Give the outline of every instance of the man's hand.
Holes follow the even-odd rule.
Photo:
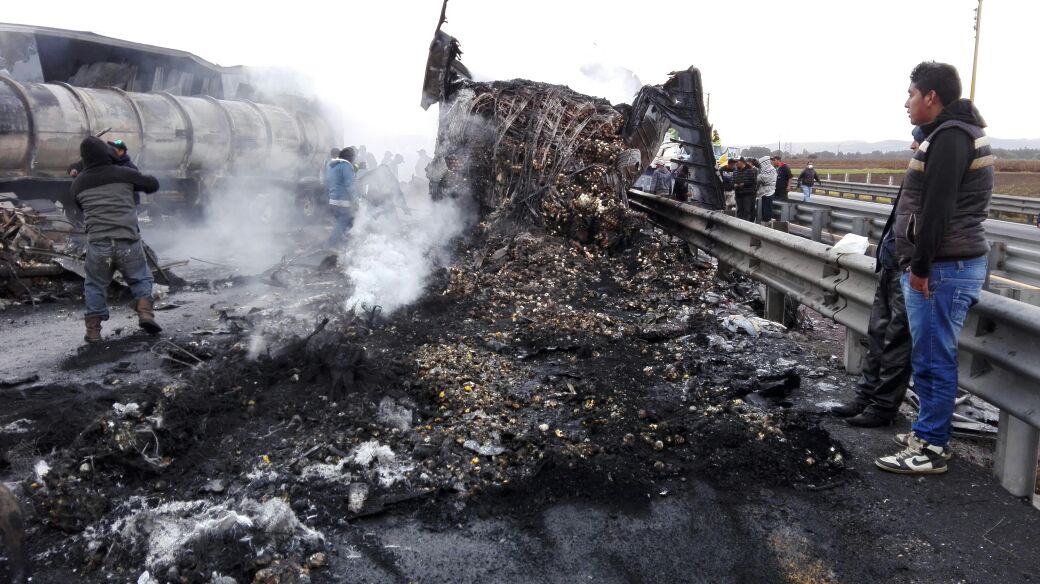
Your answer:
[[[917,276],[911,271],[909,274],[909,281],[911,288],[923,294],[926,301],[929,297],[929,281],[928,277],[921,277]]]

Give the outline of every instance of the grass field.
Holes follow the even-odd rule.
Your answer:
[[[853,163],[847,160],[814,160],[814,166],[824,179],[829,172],[832,180],[844,180],[846,172],[851,182],[865,182],[867,173],[871,175],[871,184],[889,184],[889,180],[898,185],[901,181],[906,170],[907,160],[865,159]],[[1040,160],[997,160],[995,166],[996,171],[994,193],[1018,196],[1040,197]],[[793,159],[786,161],[796,176],[809,160],[803,159]]]

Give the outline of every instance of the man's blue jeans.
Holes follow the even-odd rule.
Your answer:
[[[812,189],[813,189],[812,185],[802,185],[801,187],[803,194],[803,201],[808,201],[812,194]]]
[[[86,306],[85,316],[101,316],[103,320],[108,320],[109,316],[106,293],[116,270],[121,273],[129,286],[135,300],[141,298],[150,298],[152,294],[153,279],[145,255],[141,241],[136,241],[121,239],[107,239],[88,243],[85,267],[84,295]]]
[[[332,215],[334,223],[333,229],[327,244],[329,248],[334,248],[343,244],[347,232],[352,228],[354,221],[354,214],[352,208],[333,205],[330,204],[329,209]]]
[[[929,280],[929,299],[909,286],[909,272],[903,273],[901,282],[912,339],[912,374],[914,389],[920,400],[920,412],[911,427],[917,436],[932,445],[946,446],[950,440],[951,425],[957,391],[957,342],[969,309],[978,302],[987,271],[987,258],[983,256],[969,260],[933,263]]]

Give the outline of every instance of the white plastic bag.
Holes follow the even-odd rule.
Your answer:
[[[832,250],[838,254],[852,254],[861,255],[865,253],[869,245],[869,241],[867,237],[851,233],[848,233],[839,241],[833,246]]]

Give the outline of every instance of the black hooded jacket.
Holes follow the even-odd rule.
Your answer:
[[[76,203],[83,211],[89,240],[114,239],[139,240],[136,209],[134,198],[134,190],[152,193],[158,190],[159,184],[156,178],[128,168],[113,165],[110,149],[104,141],[94,137],[88,137],[81,143],[80,150],[84,168],[73,182],[71,189]]]

